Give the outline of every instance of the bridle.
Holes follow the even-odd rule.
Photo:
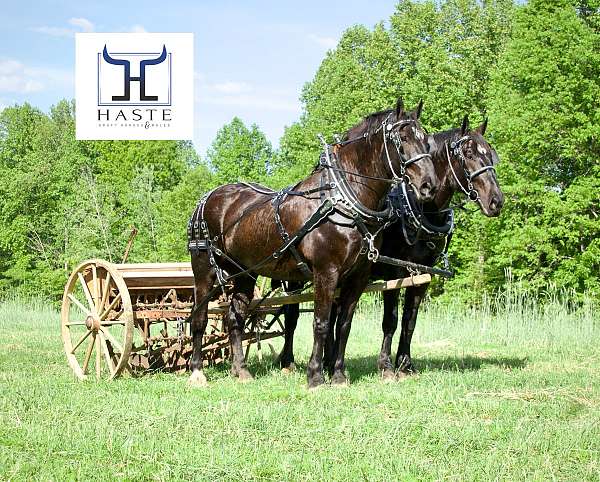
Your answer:
[[[416,121],[407,119],[394,122],[395,123],[388,123],[391,112],[375,132],[375,135],[380,129],[383,133],[383,142],[386,154],[386,160],[394,181],[407,184],[414,185],[410,180],[410,178],[406,173],[406,169],[411,165],[423,159],[427,158],[431,159],[431,155],[428,153],[419,154],[409,159],[405,158],[399,131],[404,127],[411,124],[416,125]],[[388,140],[391,140],[397,152],[400,162],[400,175],[394,169],[388,147]]]
[[[495,171],[495,165],[486,165],[472,172],[469,171],[466,166],[467,162],[463,150],[463,144],[471,139],[475,142],[470,136],[466,135],[456,141],[450,142],[450,148],[452,152],[459,160],[467,182],[467,187],[465,188],[459,179],[453,166],[448,145],[448,142],[445,145],[448,163],[455,180],[460,188],[466,195],[469,200],[475,202],[480,202],[480,197],[479,192],[474,188],[473,181],[476,177],[488,171]]]

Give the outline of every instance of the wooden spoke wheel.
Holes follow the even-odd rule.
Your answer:
[[[97,379],[114,379],[125,369],[129,369],[129,360],[133,337],[133,309],[128,289],[121,275],[112,264],[101,260],[88,260],[79,265],[72,273],[66,285],[63,297],[61,316],[61,329],[64,346],[68,361],[77,378],[84,380],[92,369]]]

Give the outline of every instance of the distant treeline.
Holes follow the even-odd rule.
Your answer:
[[[286,129],[278,150],[274,150],[257,126],[246,127],[237,117],[222,128],[202,159],[190,143],[169,141],[76,141],[74,134],[74,105],[62,100],[47,115],[27,104],[6,108],[0,114],[0,293],[38,294],[59,298],[67,275],[77,262],[95,256],[119,262],[133,225],[139,230],[129,261],[186,260],[186,223],[200,196],[215,185],[240,179],[253,180],[275,187],[290,184],[307,175],[318,158],[320,147],[315,134],[342,133],[370,112],[390,107],[400,95],[409,106],[424,98],[423,124],[431,132],[457,127],[464,114],[469,114],[474,124],[489,116],[488,138],[500,155],[499,178],[507,199],[502,216],[490,220],[475,212],[458,212],[458,227],[449,253],[458,277],[448,283],[437,282],[434,293],[476,302],[484,291],[492,291],[504,285],[506,271],[534,294],[555,287],[600,296],[600,1],[535,0],[521,6],[509,0],[484,1],[460,0],[399,2],[392,17],[371,29],[354,25],[344,33],[336,49],[329,51],[312,80],[305,85],[301,97],[303,112],[299,120]]]

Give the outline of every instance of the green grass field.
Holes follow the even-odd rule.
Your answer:
[[[403,381],[384,385],[375,370],[380,340],[380,308],[363,305],[353,325],[347,361],[351,385],[345,388],[324,387],[312,393],[306,389],[305,368],[312,336],[308,317],[301,322],[296,344],[298,373],[282,375],[270,357],[261,362],[251,360],[255,381],[244,386],[229,377],[226,366],[208,369],[210,388],[189,390],[185,376],[158,373],[138,379],[124,378],[111,382],[75,382],[62,351],[57,313],[40,303],[4,302],[0,307],[0,480],[145,479],[268,480],[438,480],[442,479],[475,480],[600,480],[600,319],[589,305],[576,310],[550,299],[543,307],[528,305],[525,298],[513,297],[487,302],[479,311],[434,306],[423,312],[418,324],[413,353],[422,373]]]

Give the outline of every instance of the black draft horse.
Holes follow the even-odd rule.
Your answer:
[[[323,352],[329,330],[330,314],[336,288],[341,288],[340,310],[350,317],[368,279],[370,267],[364,248],[366,234],[359,229],[360,215],[354,220],[352,207],[374,212],[384,206],[392,184],[409,180],[421,202],[432,199],[438,183],[428,150],[427,138],[418,121],[422,103],[414,112],[405,112],[400,99],[395,109],[372,114],[347,132],[347,141],[337,149],[335,166],[323,165],[283,195],[255,185],[240,183],[221,186],[205,196],[196,209],[189,226],[202,227],[191,251],[191,260],[195,281],[195,305],[190,316],[193,345],[190,383],[193,387],[206,385],[202,361],[202,339],[207,323],[207,302],[216,280],[223,287],[226,281],[234,281],[227,319],[232,355],[232,374],[243,381],[253,378],[247,368],[242,347],[243,328],[256,281],[252,275],[260,275],[280,280],[305,281],[307,268],[312,274],[315,295],[313,328],[314,340],[312,353],[307,370],[309,389],[323,384]],[[328,197],[342,191],[341,180],[346,184],[346,214],[355,224],[347,225],[333,221],[338,209],[315,225],[295,246],[296,253],[281,250],[284,240],[302,229],[323,204],[321,191],[329,186]],[[336,176],[339,182],[323,185],[324,171]],[[345,382],[342,360],[341,368],[331,381]],[[243,270],[248,270],[248,274],[237,276]],[[379,238],[370,241],[379,245]]]
[[[440,183],[433,200],[425,203],[421,209],[430,226],[440,226],[448,221],[450,201],[455,193],[462,192],[472,201],[477,203],[484,214],[489,217],[499,216],[505,197],[500,189],[494,167],[498,162],[497,153],[484,138],[488,120],[470,132],[466,115],[460,128],[433,134],[428,139],[437,177]],[[410,347],[420,304],[428,288],[428,284],[406,288],[400,341],[394,367],[391,362],[391,344],[398,322],[398,299],[400,290],[384,291],[384,312],[382,326],[384,336],[378,361],[378,368],[384,378],[388,379],[416,372],[410,353]],[[443,236],[417,236],[418,226],[412,228],[415,239],[407,241],[407,226],[397,221],[384,229],[380,254],[433,267],[450,240]],[[286,336],[280,359],[281,368],[286,371],[294,368],[293,337],[299,315],[299,305],[286,305],[284,311]],[[331,353],[325,353],[325,365],[332,372],[338,351],[345,346],[349,328],[342,326],[333,312],[327,346]],[[376,263],[371,270],[371,278],[389,280],[405,277],[409,275],[405,268]],[[300,284],[293,284],[292,288],[298,288]]]

